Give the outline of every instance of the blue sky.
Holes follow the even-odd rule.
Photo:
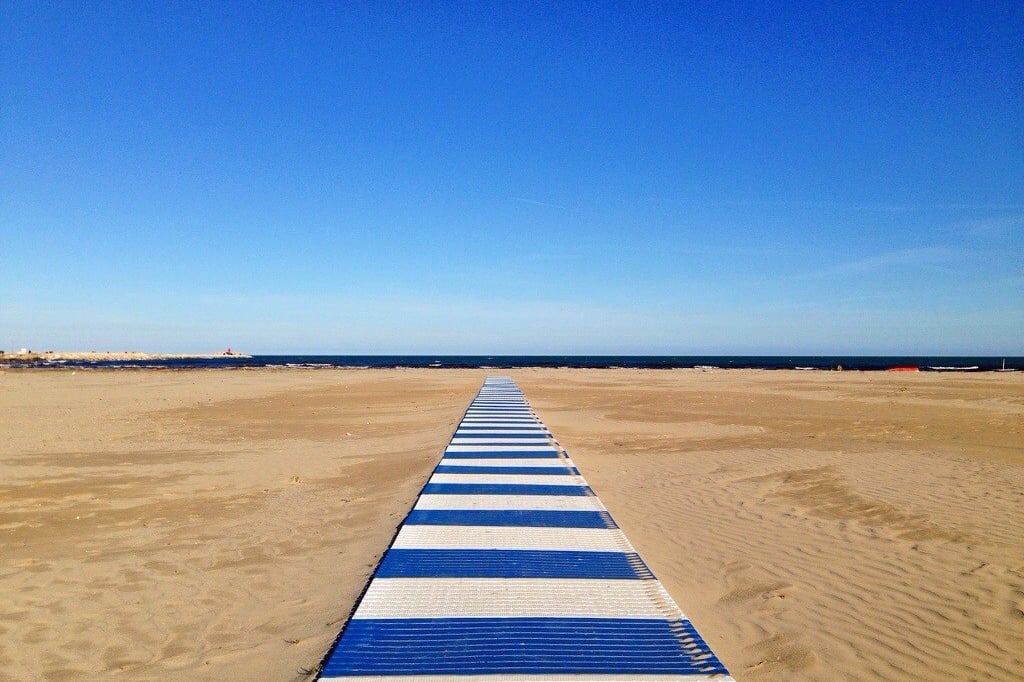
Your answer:
[[[873,353],[1024,354],[1024,6],[1020,3],[671,3],[657,4],[313,3],[8,3],[0,21],[0,347],[210,350],[229,345],[257,353]]]

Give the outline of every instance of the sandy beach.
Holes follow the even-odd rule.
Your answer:
[[[1024,375],[757,371],[509,370],[648,563],[738,680],[1022,679],[1024,664]],[[327,650],[486,372],[481,370],[259,370],[0,371],[0,680],[305,680]]]

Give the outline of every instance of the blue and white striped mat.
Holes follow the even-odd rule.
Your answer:
[[[319,679],[363,682],[503,680],[529,681],[730,680],[725,669],[640,558],[572,463],[508,377],[488,377],[459,425],[440,462],[382,560],[345,629],[326,658]]]

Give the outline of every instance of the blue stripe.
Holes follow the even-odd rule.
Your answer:
[[[461,423],[457,430],[490,431],[518,431],[529,430],[549,432],[541,423],[531,424],[509,423],[507,424],[500,421],[488,422],[490,424],[498,424],[498,426],[482,426],[472,423]]]
[[[592,496],[594,492],[587,486],[573,486],[534,484],[484,484],[440,483],[429,483],[423,488],[422,494],[483,495],[545,495],[568,496]]]
[[[468,437],[477,438],[498,438],[505,439],[528,438],[546,438],[549,434],[543,432],[529,433],[516,433],[491,429],[492,430],[478,432],[474,431],[472,434],[460,433],[465,430],[460,427],[458,431],[454,434],[453,438],[464,438]]]
[[[405,525],[485,526],[524,527],[599,528],[616,528],[615,523],[607,512],[595,511],[560,510],[427,510],[415,509],[408,514]]]
[[[470,421],[464,420],[459,423],[458,429],[468,428],[494,430],[519,429],[548,430],[545,425],[541,422],[530,419],[513,420],[508,418],[483,417],[475,421]]]
[[[469,421],[463,420],[457,428],[475,428],[493,430],[498,429],[503,430],[508,428],[517,429],[521,429],[548,430],[545,425],[541,422],[530,419],[513,420],[508,418],[492,418],[484,417],[474,421]],[[492,426],[480,426],[483,424],[487,424]]]
[[[470,405],[465,412],[514,412],[518,413],[529,414],[530,410],[523,404],[494,404],[479,403]]]
[[[539,429],[544,429],[546,428],[542,422],[527,418],[517,419],[506,417],[482,416],[478,418],[475,416],[476,422],[462,420],[457,428],[475,427],[480,428],[487,428],[491,430],[500,430],[505,428],[506,426]],[[498,424],[498,426],[479,426],[482,424]]]
[[[483,414],[474,414],[469,410],[463,418],[471,418],[483,420],[490,420],[503,421],[507,420],[525,422],[539,422],[540,420],[533,413],[506,415],[504,414],[500,415],[490,416]]]
[[[491,466],[462,466],[438,465],[435,469],[435,473],[468,474],[531,475],[577,475],[577,470],[566,467]]]
[[[599,674],[728,674],[688,622],[645,619],[552,618],[456,618],[452,619],[355,619],[350,622],[321,672],[322,676],[372,675]]]
[[[385,555],[375,575],[384,578],[421,577],[488,578],[633,579],[653,579],[653,575],[637,554],[614,552],[516,550],[499,550],[391,549]]]
[[[517,442],[514,437],[508,438],[503,436],[499,437],[492,437],[488,439],[491,442],[483,443],[465,442],[466,439],[474,437],[472,436],[455,436],[449,444],[450,445],[479,446],[485,445],[494,447],[511,446],[533,446],[542,447],[551,443],[549,442],[543,442],[529,443]]]

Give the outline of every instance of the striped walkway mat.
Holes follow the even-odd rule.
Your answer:
[[[725,669],[644,563],[567,456],[509,378],[488,377],[456,430],[440,462],[379,565],[352,616],[326,658],[318,679],[354,682],[443,681],[628,681],[730,680]]]

